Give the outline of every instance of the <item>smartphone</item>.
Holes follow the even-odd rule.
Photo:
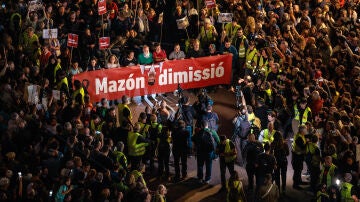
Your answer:
[[[18,176],[21,177],[22,177],[22,173],[20,172],[18,172]]]
[[[102,133],[99,131],[95,131],[96,136],[97,135],[100,135]]]
[[[53,191],[51,189],[49,192],[49,196],[52,197],[53,193]]]

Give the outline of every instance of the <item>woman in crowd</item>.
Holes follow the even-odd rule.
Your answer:
[[[119,61],[116,55],[112,54],[113,55],[110,55],[107,61],[106,68],[110,69],[112,68],[116,68],[120,66]]]

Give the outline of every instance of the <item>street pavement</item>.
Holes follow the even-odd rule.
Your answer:
[[[226,201],[226,192],[219,192],[221,185],[219,160],[213,160],[212,171],[212,177],[209,184],[202,184],[197,181],[196,155],[188,158],[188,178],[180,182],[174,183],[170,180],[156,178],[156,173],[150,173],[146,172],[145,177],[148,183],[150,190],[155,190],[159,184],[163,184],[167,186],[168,190],[167,199],[168,202],[196,202],[201,201],[205,202]],[[217,112],[220,120],[219,131],[218,130],[219,135],[226,135],[231,139],[233,127],[231,121],[236,113],[236,102],[234,93],[222,88],[218,88],[215,92],[208,94],[214,101],[213,111]],[[178,99],[173,93],[168,93],[165,95],[154,95],[147,97],[145,95],[146,101],[143,101],[139,98],[135,98],[130,106],[133,114],[134,120],[137,120],[140,112],[144,111],[145,106],[155,107],[162,100],[166,100],[169,106],[170,110],[176,111],[177,107]],[[286,201],[297,202],[310,201],[313,196],[309,190],[308,186],[304,186],[302,190],[296,190],[292,188],[292,180],[293,170],[291,164],[291,153],[288,158],[287,184],[286,193],[281,193],[280,201]],[[244,185],[247,186],[247,175],[244,167],[236,165],[234,169],[238,171]],[[183,92],[190,97],[190,103],[194,103],[197,99],[195,95],[187,91]],[[255,197],[253,193],[245,191],[249,202],[254,201]],[[170,173],[174,174],[174,168],[172,164],[172,156],[170,162]],[[227,171],[226,178],[228,179],[230,175]],[[306,176],[303,176],[303,180],[306,181]],[[306,168],[305,163],[303,168]]]

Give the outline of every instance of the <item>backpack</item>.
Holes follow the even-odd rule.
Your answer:
[[[251,123],[249,121],[245,120],[244,121],[244,117],[237,117],[236,121],[235,122],[235,128],[234,133],[238,136],[243,139],[246,139],[249,132],[251,128]]]
[[[216,146],[217,146],[216,142],[213,137],[210,130],[204,129],[202,133],[202,136],[201,147],[203,150],[203,151],[208,153],[212,152],[216,150]]]
[[[240,182],[235,188],[234,183],[232,183],[231,187],[230,185],[229,195],[228,193],[228,198],[230,202],[236,202],[240,200],[242,198],[238,188],[239,188],[240,184]]]

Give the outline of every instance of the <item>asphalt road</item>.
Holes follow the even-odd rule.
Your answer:
[[[151,190],[156,190],[156,187],[161,183],[166,185],[168,189],[167,201],[184,202],[193,202],[202,201],[206,202],[219,201],[226,201],[226,192],[218,192],[221,187],[219,161],[215,160],[213,161],[212,172],[212,178],[210,184],[200,184],[196,179],[196,157],[188,157],[188,178],[183,181],[174,184],[172,181],[157,179],[155,173],[146,173],[146,179]],[[227,135],[230,139],[233,127],[231,121],[236,113],[235,104],[236,103],[235,94],[226,90],[227,89],[219,88],[215,93],[209,93],[214,102],[213,110],[218,113],[220,119],[219,132],[217,133]],[[311,201],[312,193],[308,191],[308,187],[305,186],[303,190],[296,190],[292,188],[292,178],[293,170],[291,164],[291,156],[290,154],[287,176],[287,186],[286,193],[282,193],[281,196],[280,201],[287,201],[296,202]],[[156,97],[153,94],[153,97],[141,102],[140,99],[134,99],[131,108],[133,115],[135,121],[138,117],[139,113],[144,111],[146,105],[152,105],[156,103],[156,101],[166,100],[169,106],[175,111],[177,108],[178,98],[171,93],[167,93],[166,96],[161,95]],[[243,167],[236,165],[235,168],[239,173],[244,185],[247,186],[247,177],[245,169]],[[190,103],[194,103],[197,99],[195,95],[187,91],[183,93],[190,96]],[[246,192],[249,201],[254,201],[254,193]],[[174,174],[174,168],[171,163],[170,168],[170,173]],[[229,173],[227,173],[225,178],[229,178]],[[304,176],[303,180],[306,181],[306,177]],[[172,156],[170,161],[172,163]]]

